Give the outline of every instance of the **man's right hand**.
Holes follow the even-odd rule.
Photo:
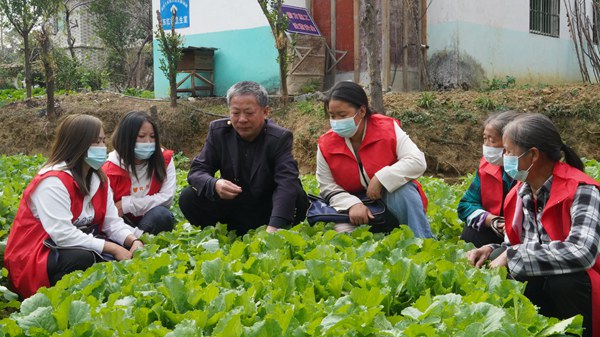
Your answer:
[[[225,199],[228,200],[233,199],[242,192],[242,188],[232,182],[225,179],[218,179],[215,185],[215,190],[221,199]]]

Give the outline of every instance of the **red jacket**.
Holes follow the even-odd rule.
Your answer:
[[[69,192],[71,202],[72,222],[76,221],[82,210],[84,196],[80,193],[77,183],[71,175],[63,171],[51,171],[35,177],[25,190],[9,234],[4,257],[5,265],[9,273],[9,278],[17,293],[24,298],[31,297],[41,286],[50,287],[47,269],[47,261],[50,249],[44,246],[44,240],[49,238],[39,219],[34,217],[27,204],[31,195],[42,180],[48,177],[58,177]],[[105,215],[108,189],[106,183],[101,183],[99,189],[93,197],[92,202],[95,214],[92,222],[98,224],[101,232]]]
[[[127,170],[109,161],[108,161],[103,164],[102,169],[109,179],[111,187],[113,191],[113,198],[115,202],[119,201],[125,196],[129,196],[131,193],[131,178]],[[152,195],[158,193],[162,187],[162,183],[158,181],[153,174],[148,195]],[[173,156],[173,151],[169,150],[163,150],[163,154],[165,161],[165,168],[169,165]],[[129,217],[135,221],[139,221],[142,217],[135,217],[131,215]]]
[[[370,180],[375,174],[375,173],[384,167],[389,166],[397,162],[395,124],[400,125],[398,120],[393,118],[378,114],[373,114],[366,118],[367,130],[359,149],[359,154],[363,166]],[[349,193],[354,194],[365,192],[365,190],[361,184],[358,170],[350,169],[358,166],[358,162],[346,144],[344,138],[330,130],[320,137],[318,141],[319,148],[330,168],[333,177],[336,183]],[[427,206],[427,198],[418,181],[414,180],[422,199],[425,210]]]
[[[564,241],[569,234],[571,227],[571,220],[570,211],[577,188],[581,184],[593,185],[600,189],[600,184],[584,173],[567,164],[558,161],[553,168],[553,178],[550,195],[542,214],[541,221],[551,240],[556,241]],[[506,233],[512,245],[517,244],[521,242],[520,231],[520,226],[522,226],[522,214],[516,214],[515,209],[520,200],[517,195],[518,190],[522,184],[520,183],[513,188],[507,195],[504,207],[504,211],[506,222]],[[587,272],[590,278],[592,289],[592,332],[594,337],[600,337],[600,260],[597,256],[595,263]]]
[[[495,215],[500,215],[502,211],[503,196],[504,192],[503,185],[503,167],[491,164],[482,157],[478,171],[481,185],[480,192],[481,190],[481,200],[483,209]]]

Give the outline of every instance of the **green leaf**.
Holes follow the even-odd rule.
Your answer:
[[[90,305],[82,301],[77,300],[70,303],[69,316],[68,321],[71,326],[82,323],[91,319],[90,312]]]
[[[174,330],[166,334],[165,337],[191,337],[204,336],[201,329],[198,328],[196,322],[192,320],[184,320],[175,326]]]
[[[381,303],[385,296],[379,288],[372,288],[369,290],[361,288],[353,288],[351,292],[350,291],[350,296],[354,302],[359,305],[364,306],[368,308],[377,306]]]
[[[47,307],[53,307],[50,301],[46,295],[42,293],[37,293],[23,301],[21,305],[20,315],[28,315],[33,312],[37,309]]]
[[[221,258],[210,261],[203,261],[201,268],[202,274],[206,282],[206,283],[210,283],[218,281],[220,279],[222,267],[223,267],[223,263]]]
[[[218,337],[230,337],[241,336],[243,331],[243,326],[241,323],[240,318],[241,314],[237,313],[231,313],[225,317],[221,318],[213,331],[213,336]]]
[[[166,276],[162,282],[164,291],[163,291],[167,297],[173,305],[177,313],[182,313],[188,310],[187,294],[185,285],[182,280],[175,276]]]
[[[27,331],[31,329],[39,328],[47,332],[49,335],[57,331],[58,329],[57,323],[52,315],[53,309],[52,307],[38,307],[33,311],[16,319],[17,324],[23,329]]]
[[[408,337],[433,337],[437,336],[435,329],[431,326],[428,325],[412,324],[403,331],[403,334]]]
[[[219,241],[216,239],[209,239],[209,240],[200,244],[204,249],[212,253],[213,253],[219,250],[220,248]]]
[[[555,324],[551,326],[547,327],[542,331],[535,336],[542,337],[551,336],[561,334],[582,334],[583,330],[581,326],[583,322],[583,318],[581,315],[577,315],[568,319],[562,320]]]

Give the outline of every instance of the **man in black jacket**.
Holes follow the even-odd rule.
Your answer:
[[[189,186],[182,191],[179,201],[180,208],[192,225],[207,226],[220,222],[225,224],[240,235],[267,223],[267,231],[272,232],[298,223],[304,219],[309,202],[298,177],[298,166],[292,155],[293,136],[290,131],[279,126],[266,118],[269,112],[267,91],[259,83],[244,81],[234,85],[227,91],[227,100],[231,118],[211,121],[205,145],[198,156],[193,160],[188,177]],[[213,177],[219,169],[221,178]]]

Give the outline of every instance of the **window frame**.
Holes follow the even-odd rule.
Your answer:
[[[559,38],[560,36],[560,10],[561,4],[560,0],[530,0],[530,12],[529,29],[530,33]]]

